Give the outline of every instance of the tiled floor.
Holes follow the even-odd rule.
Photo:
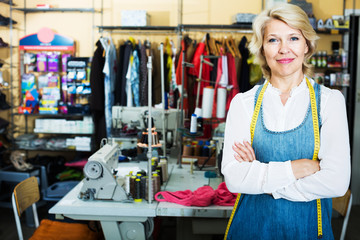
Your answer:
[[[14,240],[18,239],[14,217],[12,209],[6,208],[0,208],[0,240]],[[153,239],[164,240],[176,240],[176,218],[162,218],[154,220],[156,225],[153,236]],[[350,240],[360,240],[360,205],[356,205],[352,207],[352,209],[348,225],[346,237],[345,239]],[[32,235],[34,228],[26,226],[25,218],[22,218],[22,222],[23,229],[24,239],[28,239]],[[339,239],[341,228],[342,220],[338,221],[336,218],[333,222],[333,227],[334,231],[335,239]],[[43,206],[38,209],[40,219],[49,217],[47,213],[48,206]],[[222,236],[218,235],[210,236],[204,236],[198,235],[195,239],[209,239],[213,240],[222,239]]]

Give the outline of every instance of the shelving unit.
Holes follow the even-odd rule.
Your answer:
[[[87,13],[92,14],[92,47],[94,44],[95,14],[100,13],[102,16],[102,0],[101,3],[101,10],[96,10],[94,7],[94,1],[92,1],[92,7],[88,8],[34,8],[28,8],[26,4],[28,1],[24,0],[22,7],[18,7],[11,4],[11,0],[9,5],[10,11],[10,16],[11,20],[13,11],[23,12],[24,18],[24,35],[26,35],[27,28],[27,24],[26,19],[27,14],[48,13]],[[20,132],[14,127],[15,123],[14,118],[16,115],[17,119],[24,117],[24,121],[22,120],[16,122],[22,122],[24,126],[23,133],[29,133],[28,127],[29,128],[28,124],[29,118],[49,117],[54,118],[78,119],[84,116],[83,115],[71,114],[36,114],[26,115],[17,113],[17,110],[12,110],[11,115],[11,140],[14,144],[14,136]],[[15,94],[11,94],[11,105],[17,109],[17,104],[14,98],[17,92],[21,93],[20,92],[20,87],[19,83],[15,83],[13,76],[18,75],[13,73],[12,73],[10,81],[10,92]],[[11,41],[12,44],[12,36],[14,29],[11,23],[9,27]],[[11,51],[10,67],[13,68],[13,54]],[[41,47],[37,49],[42,52],[42,50],[47,51],[51,50],[51,48],[46,49],[46,47],[42,48]],[[19,65],[19,77],[23,71],[23,66]],[[87,135],[91,136],[92,133],[88,134],[84,134],[78,133],[82,136]],[[75,56],[75,45],[74,47],[73,56]],[[43,135],[47,135],[50,133],[40,133]],[[17,48],[19,47],[12,46],[12,48]],[[20,55],[19,62],[22,60]],[[61,49],[57,49],[57,51],[61,51]],[[16,82],[20,82],[20,78],[19,80]],[[72,132],[71,135],[75,135]],[[37,151],[42,149],[36,149]],[[56,50],[55,48],[52,50]]]

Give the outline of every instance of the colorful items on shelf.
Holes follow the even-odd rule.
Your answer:
[[[37,133],[52,133],[75,134],[92,134],[93,132],[94,125],[92,119],[93,118],[89,116],[85,116],[82,120],[75,120],[57,119],[49,118],[51,119],[41,118],[35,119],[35,125],[34,132]]]
[[[37,113],[43,114],[72,113],[68,109],[69,105],[74,105],[80,102],[82,105],[86,105],[86,100],[82,96],[90,94],[89,67],[89,58],[77,58],[73,57],[75,50],[75,43],[73,39],[54,33],[51,29],[45,28],[41,28],[38,33],[28,35],[20,39],[19,48],[21,52],[20,58],[22,66],[21,71],[21,103],[18,112],[26,114]],[[81,97],[77,100],[79,94]]]

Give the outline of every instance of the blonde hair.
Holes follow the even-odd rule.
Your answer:
[[[316,42],[318,37],[315,31],[311,25],[309,21],[308,17],[304,11],[299,7],[295,5],[286,3],[284,4],[279,4],[269,9],[262,11],[255,19],[252,26],[253,28],[253,35],[249,47],[250,52],[255,55],[255,61],[260,65],[265,78],[269,79],[271,76],[271,70],[269,67],[263,54],[263,43],[265,28],[269,21],[274,19],[279,20],[285,23],[291,27],[300,31],[304,37],[306,41],[308,47],[308,51],[305,55],[303,66],[303,71],[305,75],[312,76],[313,74],[312,66],[309,62],[309,60],[315,51],[316,49]]]

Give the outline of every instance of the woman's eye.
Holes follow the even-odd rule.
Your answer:
[[[277,39],[273,38],[272,38],[267,41],[270,43],[278,42],[277,41]]]
[[[296,41],[300,39],[297,37],[291,37],[290,40],[292,41]]]

